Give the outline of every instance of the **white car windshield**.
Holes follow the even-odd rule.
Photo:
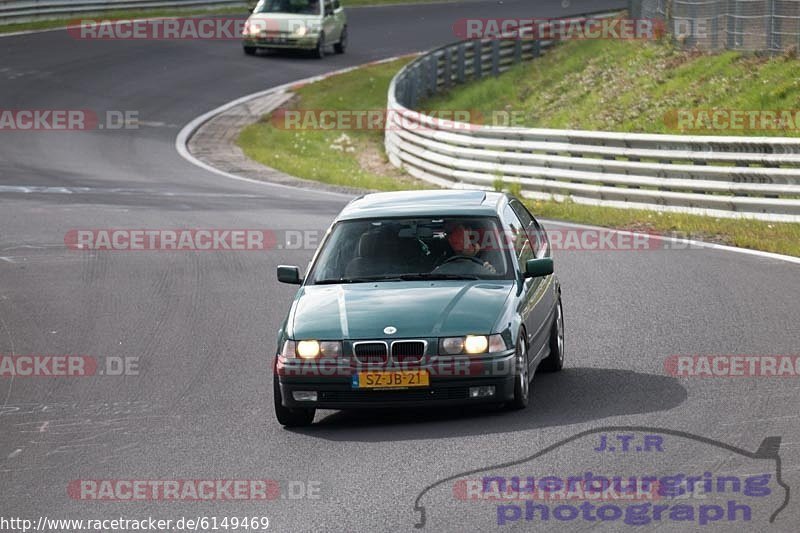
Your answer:
[[[317,15],[321,13],[320,0],[261,0],[256,7],[254,13],[273,13],[302,14]]]

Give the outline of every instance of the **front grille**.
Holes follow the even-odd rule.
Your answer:
[[[453,387],[437,389],[410,389],[399,391],[383,391],[363,390],[341,391],[321,391],[321,401],[338,402],[393,402],[435,400],[466,400],[468,396],[468,389],[464,387]]]
[[[392,360],[398,363],[419,363],[423,358],[425,354],[426,344],[424,341],[397,341],[392,344]]]
[[[388,361],[388,351],[387,344],[383,342],[363,342],[354,344],[354,356],[358,363],[365,365],[385,365]]]

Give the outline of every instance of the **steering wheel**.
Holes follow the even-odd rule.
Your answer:
[[[484,262],[476,257],[471,257],[460,255],[454,256],[449,258],[440,264],[437,268],[439,268],[449,263],[459,261],[470,261],[474,262],[482,267],[484,266]]]

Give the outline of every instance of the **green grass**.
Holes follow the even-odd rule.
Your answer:
[[[718,243],[745,248],[800,257],[800,223],[774,223],[749,220],[716,218],[676,213],[659,213],[650,211],[630,210],[580,205],[570,202],[560,203],[525,200],[525,202],[534,214],[542,218],[568,221],[613,228],[667,235],[701,241]]]
[[[480,111],[486,124],[492,124],[494,111],[517,111],[520,126],[653,133],[683,133],[676,122],[678,110],[800,110],[800,63],[791,52],[772,58],[734,52],[715,54],[682,51],[667,43],[601,40],[568,42],[549,51],[538,60],[521,64],[500,76],[461,86],[422,105],[427,109],[467,109]],[[800,123],[793,128],[696,129],[691,133],[732,135],[797,136],[800,132]]]
[[[292,175],[329,184],[365,189],[398,190],[423,187],[421,183],[408,177],[390,165],[383,151],[383,129],[325,131],[317,129],[289,130],[276,127],[268,116],[244,129],[237,142],[249,158]],[[301,110],[385,110],[389,83],[398,69],[411,59],[401,60],[368,67],[305,86],[297,91],[297,95],[288,108]]]
[[[238,142],[248,156],[269,166],[299,177],[334,184],[377,190],[394,190],[414,188],[433,188],[428,184],[410,179],[387,163],[383,150],[383,135],[381,131],[347,131],[353,152],[342,152],[332,147],[343,132],[293,131],[276,128],[266,116],[261,122],[244,129]],[[800,224],[775,223],[738,219],[721,219],[692,215],[584,206],[572,203],[525,201],[535,214],[543,218],[590,224],[599,226],[667,234],[796,256],[800,256]],[[305,86],[298,91],[298,96],[292,103],[291,108],[318,110],[384,109],[389,82],[398,69],[410,60],[404,60],[370,67]],[[566,58],[553,67],[570,70],[594,56],[583,48],[584,58]],[[520,188],[497,181],[494,187],[507,189],[519,196]],[[495,95],[490,89],[483,88],[483,98],[490,102]],[[559,85],[558,74],[547,77],[551,86]],[[439,109],[464,109],[458,104]],[[473,106],[481,101],[476,98],[470,101]],[[478,85],[492,84],[492,79]],[[365,154],[372,154],[367,160],[365,165]],[[645,49],[651,55],[656,51]]]

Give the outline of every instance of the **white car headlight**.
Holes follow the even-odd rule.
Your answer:
[[[329,358],[337,358],[342,356],[342,341],[325,341],[307,340],[299,341],[287,340],[284,344],[281,354],[284,358],[291,359],[298,358],[306,360],[316,359],[320,357]]]
[[[308,32],[308,27],[304,25],[296,27],[293,34],[296,36],[301,37],[305,36]]]
[[[479,335],[470,335],[463,337],[453,337],[440,339],[439,350],[440,355],[479,355],[489,353],[497,353],[505,351],[508,349],[502,335],[496,334],[491,336]]]

